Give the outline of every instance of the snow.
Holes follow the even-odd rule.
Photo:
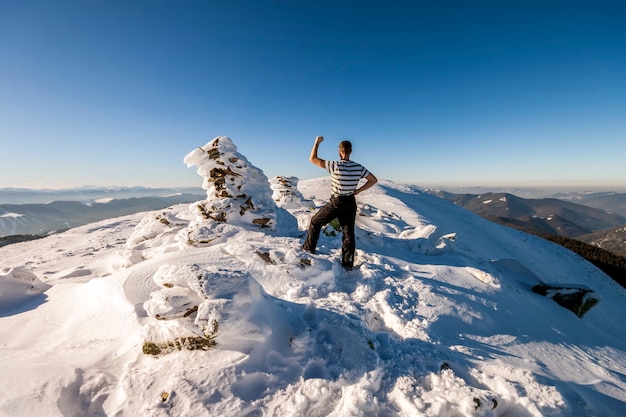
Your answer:
[[[15,213],[9,212],[3,214],[2,215],[1,213],[0,218],[16,218],[21,217],[24,215],[22,214]]]
[[[529,417],[552,416],[622,416],[626,400],[626,331],[623,326],[626,291],[591,264],[553,243],[492,223],[414,187],[383,181],[358,197],[356,269],[348,273],[339,266],[341,237],[322,234],[316,256],[300,249],[308,220],[329,195],[329,178],[302,181],[290,176],[268,179],[240,153],[229,138],[220,137],[187,155],[184,162],[199,168],[207,200],[98,222],[41,239],[0,247],[0,393],[0,416],[58,416],[486,416]],[[578,285],[591,289],[601,301],[582,318],[529,289],[539,282]]]

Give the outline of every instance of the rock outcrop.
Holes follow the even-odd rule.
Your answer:
[[[279,228],[297,228],[296,220],[284,210],[278,207],[272,197],[273,192],[269,182],[263,171],[253,165],[242,155],[237,150],[231,139],[220,135],[205,145],[189,153],[183,160],[189,166],[196,166],[198,174],[203,177],[203,188],[207,193],[207,199],[193,204],[191,210],[196,217],[185,230],[186,234],[181,240],[190,245],[198,245],[207,244],[218,238],[226,236],[233,227],[264,229],[275,232]]]

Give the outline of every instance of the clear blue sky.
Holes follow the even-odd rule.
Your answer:
[[[511,184],[517,185],[556,184],[579,186],[626,186],[626,3],[622,1],[502,1],[343,1],[309,0],[132,1],[0,0],[0,187],[59,188],[83,185],[200,186],[201,178],[181,162],[185,154],[220,134],[231,137],[241,153],[269,176],[292,175],[304,179],[326,175],[307,160],[315,135],[325,135],[319,157],[335,159],[338,142],[346,137],[354,142],[354,157],[380,178],[426,186],[449,184],[478,185]]]

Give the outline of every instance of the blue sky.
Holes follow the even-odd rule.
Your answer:
[[[345,1],[307,0],[246,1],[63,1],[0,0],[0,187],[59,188],[88,185],[200,186],[201,178],[181,162],[187,153],[219,135],[229,136],[247,158],[269,176],[290,175],[305,179],[326,175],[307,161],[316,134],[326,136],[319,155],[326,159],[336,158],[338,141],[347,138],[354,142],[353,158],[381,178],[424,186],[449,185],[542,185],[626,187],[626,4],[620,1]]]

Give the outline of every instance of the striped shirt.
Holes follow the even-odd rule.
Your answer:
[[[333,196],[340,196],[351,195],[355,191],[359,184],[360,179],[370,175],[369,171],[361,165],[352,161],[341,160],[339,161],[326,161],[326,168],[331,175],[332,183],[331,192]]]

